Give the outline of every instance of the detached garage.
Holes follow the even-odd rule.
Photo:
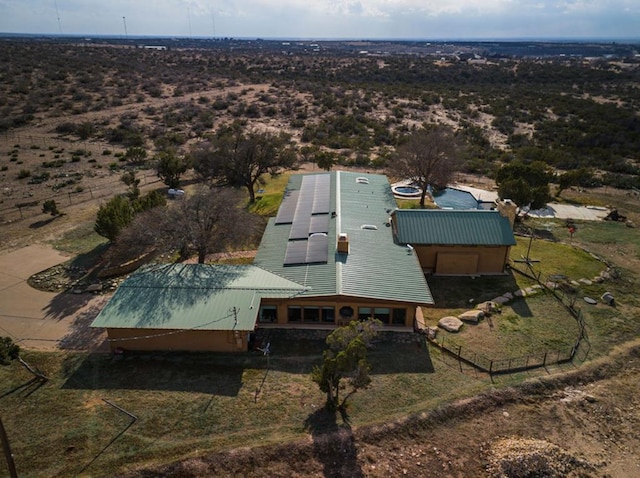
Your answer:
[[[505,273],[509,257],[510,247],[516,244],[509,220],[497,211],[475,210],[396,210],[392,215],[392,223],[395,242],[401,244],[410,245],[414,250],[425,273],[440,275],[493,275]]]

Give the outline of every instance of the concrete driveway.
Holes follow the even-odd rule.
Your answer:
[[[90,329],[89,326],[106,301],[108,297],[88,294],[53,293],[36,290],[29,286],[26,281],[31,275],[68,260],[70,257],[48,247],[40,245],[32,245],[0,256],[0,336],[10,336],[21,348],[43,350],[108,350],[105,343],[106,334],[99,330]]]

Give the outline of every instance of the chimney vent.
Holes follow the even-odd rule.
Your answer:
[[[347,233],[340,233],[338,237],[337,248],[337,252],[340,253],[348,254],[349,252],[349,239]]]

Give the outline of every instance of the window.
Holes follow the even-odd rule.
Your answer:
[[[331,322],[331,323],[335,322],[335,308],[333,307],[322,307],[321,312],[322,322]]]
[[[303,318],[304,322],[314,323],[320,321],[320,308],[312,306],[310,307],[308,306],[303,308]]]
[[[259,316],[259,322],[264,323],[277,323],[277,306],[273,305],[264,305],[260,307]]]
[[[302,318],[302,308],[299,306],[289,306],[288,309],[288,322],[301,322]]]
[[[391,315],[391,309],[389,308],[375,308],[374,311],[374,317],[379,320],[384,324],[388,324],[390,323]]]
[[[394,308],[392,314],[392,324],[397,325],[405,325],[406,323],[406,309],[402,308]]]
[[[369,307],[359,307],[358,310],[358,319],[362,321],[362,320],[366,320],[371,317],[372,313],[372,309]]]

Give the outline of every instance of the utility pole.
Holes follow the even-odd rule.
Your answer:
[[[11,451],[7,435],[1,418],[0,419],[0,441],[2,441],[2,445],[11,478],[18,478],[17,472]]]
[[[124,29],[125,35],[125,39],[128,39],[128,35],[126,22],[126,18],[125,16],[121,17],[123,18]]]

